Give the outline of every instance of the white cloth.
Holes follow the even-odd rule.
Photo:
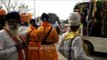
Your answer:
[[[72,59],[70,60],[93,60],[93,58],[87,56],[84,51],[83,48],[83,44],[82,40],[80,36],[77,36],[72,42],[71,51],[71,55]],[[58,47],[59,52],[60,52],[67,58],[69,55],[68,56],[69,52],[68,48],[67,48],[71,42],[70,40],[64,41],[65,37],[68,33],[69,32],[67,32],[63,34],[61,38],[61,42],[60,40]],[[65,45],[66,47],[64,47]],[[62,48],[61,49],[61,47],[62,47]]]
[[[18,60],[18,54],[17,50],[15,46],[17,43],[13,40],[12,39],[8,33],[4,30],[1,30],[0,33],[0,60]]]
[[[18,30],[19,35],[20,34],[25,33],[28,31],[29,26],[20,26]]]
[[[18,30],[18,33],[21,34],[26,34],[28,30],[29,26],[20,26]]]
[[[28,26],[20,26],[18,30],[19,35],[25,38],[28,38],[26,37],[27,33],[27,32],[30,27]]]

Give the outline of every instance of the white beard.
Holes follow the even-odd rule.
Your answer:
[[[6,28],[11,34],[11,35],[16,37],[19,38],[18,31],[18,29],[10,29],[7,25]]]
[[[17,37],[18,35],[18,30],[9,30],[12,35]]]
[[[6,24],[5,27],[11,34],[14,38],[15,37],[19,40],[21,40],[18,33],[18,26],[10,25]]]

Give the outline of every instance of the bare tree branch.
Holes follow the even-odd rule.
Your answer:
[[[21,5],[18,1],[20,0],[2,0],[4,7],[6,8],[7,12],[14,11],[15,11],[15,10],[20,12],[24,12],[24,13],[29,11],[30,9],[27,7],[29,6],[22,3]]]
[[[8,12],[10,12],[8,10],[8,6],[6,4],[6,0],[4,0],[3,3]]]

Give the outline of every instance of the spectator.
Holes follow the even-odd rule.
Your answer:
[[[83,46],[83,42],[81,37],[80,36],[79,30],[80,20],[80,16],[78,12],[75,12],[71,13],[68,19],[69,23],[68,29],[69,28],[67,32],[63,34],[61,38],[61,42],[59,42],[58,48],[59,52],[69,60],[93,60],[93,59],[87,56],[84,50]]]
[[[36,31],[37,33],[37,25],[35,24],[35,20],[33,18],[30,22],[30,27],[27,32],[27,36],[28,48],[28,60],[40,60],[39,57],[39,52],[40,42],[38,41]]]
[[[25,44],[25,40],[22,39],[21,36],[19,38],[18,30],[19,26],[18,25],[20,22],[20,16],[18,12],[11,12],[6,15],[6,19],[4,29],[0,31],[0,60],[25,60],[25,54],[24,50]]]
[[[25,23],[21,24],[18,30],[18,33],[24,36],[25,36],[27,32],[29,27],[28,22],[23,22]]]

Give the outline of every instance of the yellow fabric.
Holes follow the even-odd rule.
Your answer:
[[[41,46],[40,49],[41,47],[40,52],[40,60],[58,60],[58,56],[55,44],[50,44],[52,45],[41,45]],[[51,27],[51,25],[47,22],[43,22],[39,28],[37,30],[37,36],[38,40],[43,41],[43,40],[49,31]],[[56,43],[57,42],[59,38],[58,39],[58,34],[56,30],[53,28],[52,29],[48,37],[47,38],[46,42],[52,42]]]
[[[76,37],[78,34],[79,36],[79,31],[75,32],[70,32],[65,36],[65,40],[69,40],[68,39]]]
[[[82,22],[81,24],[80,22],[80,29],[83,25]]]
[[[94,17],[96,10],[97,12],[96,4],[96,0],[94,0],[94,5],[92,13],[93,18]]]

